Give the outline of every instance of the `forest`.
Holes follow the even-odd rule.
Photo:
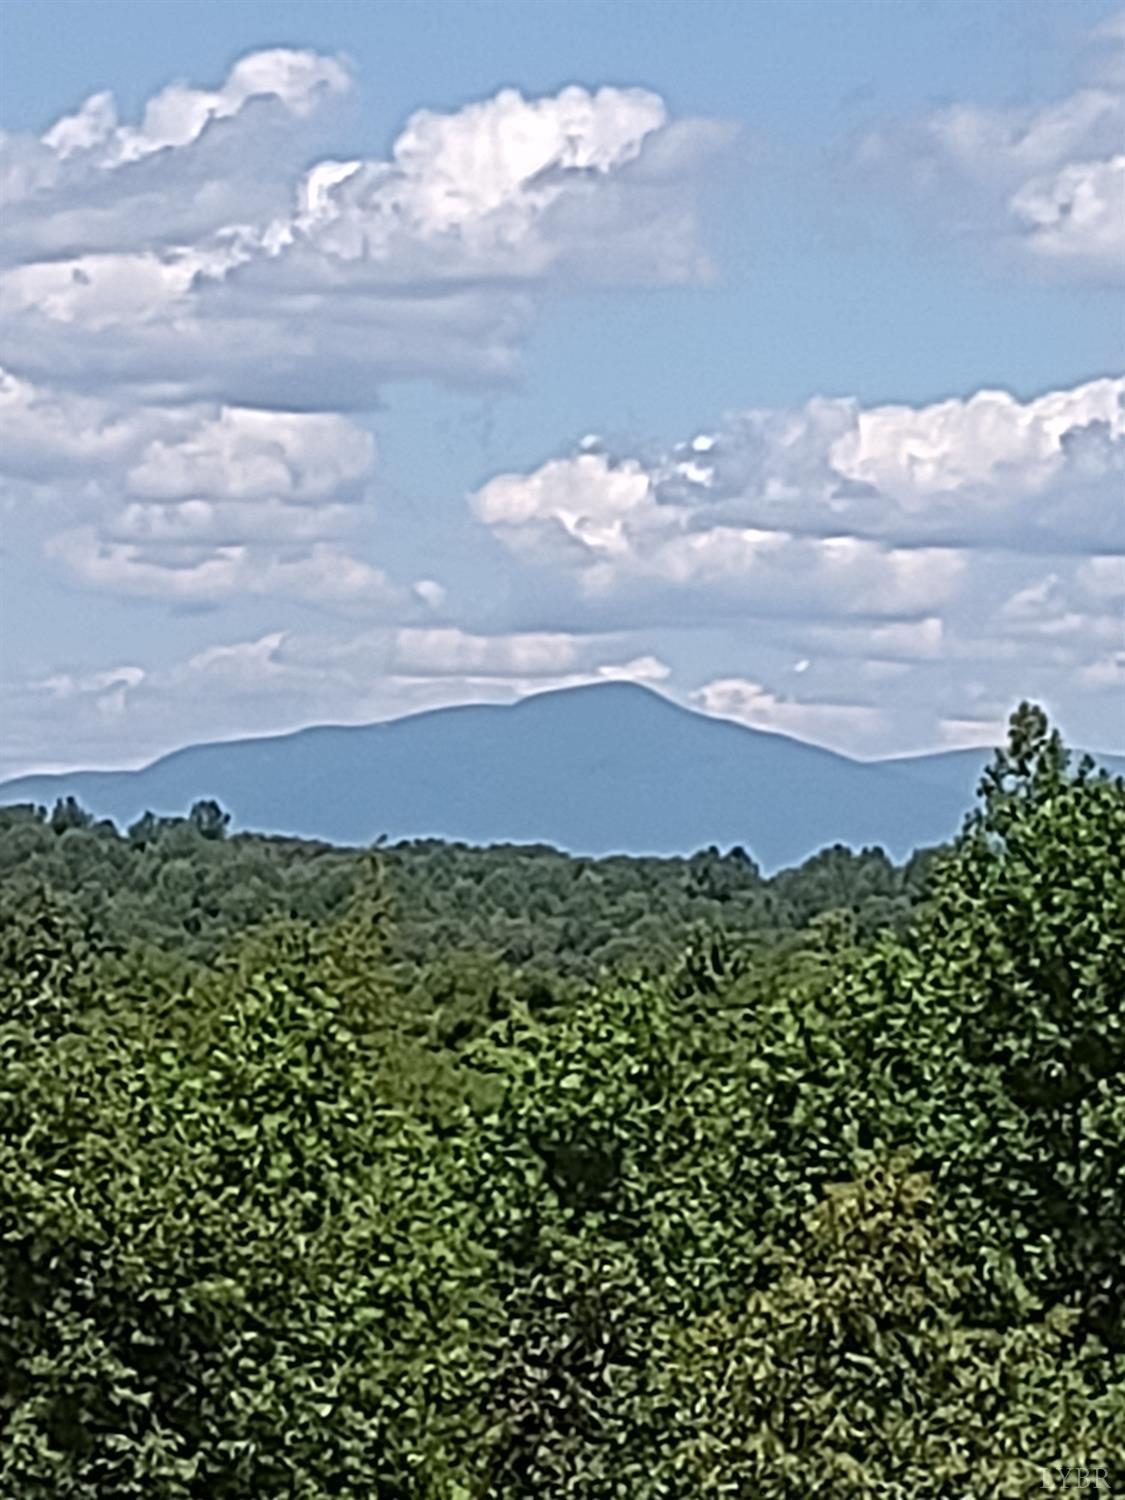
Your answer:
[[[767,879],[743,848],[670,858],[575,858],[544,847],[403,843],[360,850],[237,832],[214,801],[118,830],[72,803],[0,809],[0,1496],[5,1500],[484,1500],[552,1496],[599,1500],[998,1497],[1125,1481],[1125,782],[1071,759],[1038,707],[1021,704],[957,839],[896,866],[880,850],[835,848]]]

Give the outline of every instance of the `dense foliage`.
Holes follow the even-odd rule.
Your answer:
[[[898,868],[878,848],[855,853],[842,846],[826,849],[799,867],[765,879],[745,851],[706,849],[688,858],[575,858],[543,846],[475,847],[421,839],[384,848],[380,855],[394,901],[395,949],[411,963],[427,963],[454,951],[493,955],[507,964],[590,978],[606,968],[667,969],[698,930],[720,928],[738,943],[766,940],[804,928],[812,918],[828,910],[849,911],[861,934],[903,921],[920,896],[932,855],[924,851]],[[158,818],[148,813],[124,834],[67,800],[51,811],[31,806],[0,808],[0,912],[25,907],[43,886],[68,894],[106,939],[118,944],[145,940],[201,958],[209,958],[251,926],[288,917],[317,924],[339,918],[347,908],[365,859],[362,852],[305,841],[249,834],[226,835],[226,817],[214,802],[198,802],[186,818]]]
[[[1040,1492],[1054,1465],[1118,1472],[1125,1447],[1125,1280],[1125,784],[1067,764],[1037,709],[1022,708],[962,836],[935,860],[920,904],[920,874],[838,851],[766,883],[743,854],[674,861],[571,861],[550,852],[406,846],[370,855],[226,836],[218,808],[121,837],[71,809],[6,814],[0,964],[0,1496],[160,1500],[573,1497],[637,1500],[798,1496],[989,1497]]]

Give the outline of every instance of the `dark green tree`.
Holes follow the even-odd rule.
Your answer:
[[[1082,1313],[1078,1331],[1122,1347],[1125,1232],[1125,783],[1096,772],[1087,760],[1071,774],[1065,749],[1040,709],[1024,703],[1012,716],[1010,742],[984,774],[980,804],[951,850],[937,862],[931,899],[908,944],[886,944],[850,974],[842,999],[847,1048],[887,1101],[872,1127],[889,1137],[925,1133],[929,1161],[980,1235],[1006,1234],[1008,1247],[995,1263],[1015,1298],[1073,1305]]]
[[[83,809],[72,795],[57,800],[50,816],[49,825],[56,834],[61,834],[73,829],[84,829],[90,827],[94,820],[92,814]]]
[[[193,802],[189,814],[189,822],[204,839],[218,840],[225,837],[230,823],[230,814],[223,809],[218,802],[212,799],[204,799]]]

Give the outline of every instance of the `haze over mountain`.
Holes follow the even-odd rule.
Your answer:
[[[35,775],[0,783],[0,802],[50,803],[69,794],[96,814],[126,826],[143,813],[182,814],[196,798],[213,797],[232,813],[234,826],[354,844],[432,835],[472,843],[545,842],[576,853],[684,853],[712,844],[745,846],[766,869],[795,862],[826,844],[881,845],[895,857],[952,835],[969,805],[987,751],[960,751],[865,763],[791,738],[688,711],[651,690],[631,684],[605,684],[538,694],[510,706],[460,705],[366,726],[322,726],[279,736],[186,747],[139,769]],[[1125,759],[1104,757],[1108,769],[1125,772]]]

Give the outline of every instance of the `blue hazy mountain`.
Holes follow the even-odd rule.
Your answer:
[[[795,862],[827,844],[881,845],[895,857],[951,836],[971,803],[986,752],[967,751],[866,763],[786,737],[695,713],[635,684],[604,684],[538,694],[510,706],[461,705],[365,726],[307,728],[290,734],[186,747],[137,770],[32,775],[0,784],[0,802],[50,803],[70,794],[91,811],[126,827],[145,811],[182,815],[196,798],[213,797],[232,813],[234,826],[360,845],[376,839],[433,836],[473,843],[544,842],[576,853],[686,853],[704,846],[742,844],[767,870]],[[1125,770],[1125,761],[1105,758],[1110,770]]]

